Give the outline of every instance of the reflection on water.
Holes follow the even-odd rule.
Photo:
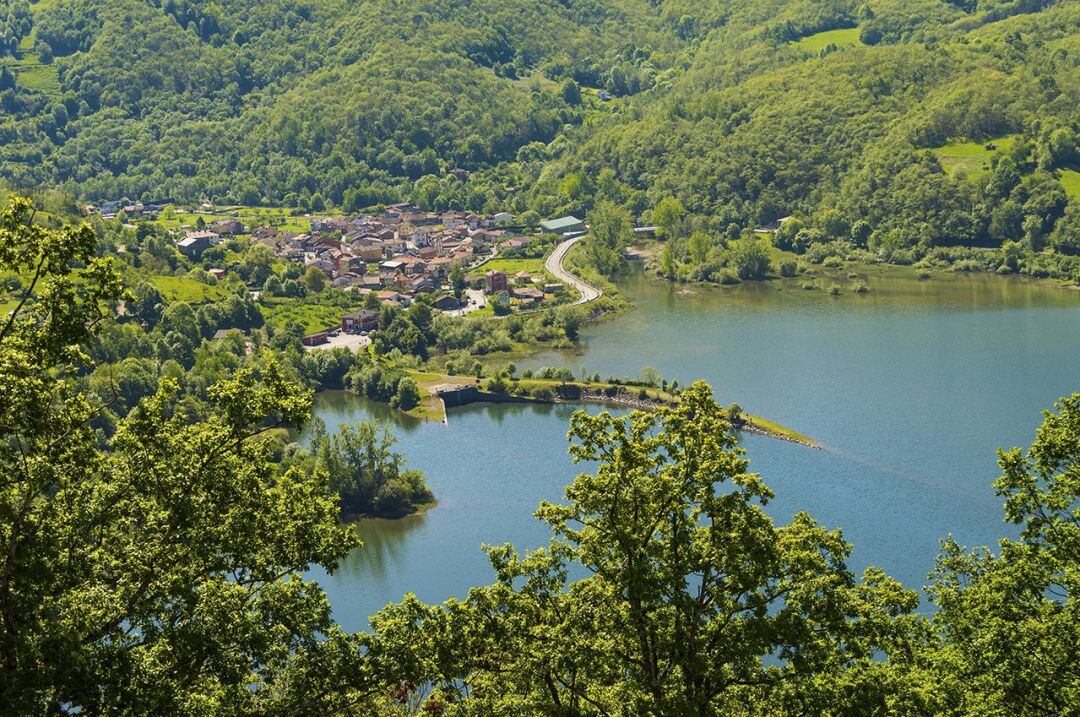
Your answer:
[[[353,551],[343,562],[339,572],[341,577],[356,577],[361,576],[385,579],[388,571],[400,564],[404,544],[410,534],[421,527],[426,518],[426,513],[395,520],[372,519],[355,522],[355,528],[363,543],[362,549]]]

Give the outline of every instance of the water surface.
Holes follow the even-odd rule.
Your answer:
[[[783,423],[820,441],[824,452],[751,435],[743,439],[753,466],[778,493],[769,510],[781,521],[803,510],[829,526],[839,526],[855,546],[851,562],[857,569],[875,563],[914,588],[924,584],[941,538],[951,532],[965,544],[989,544],[1009,532],[990,484],[996,476],[995,448],[1029,443],[1042,411],[1061,395],[1080,390],[1080,292],[1038,286],[1021,280],[979,275],[918,282],[897,273],[870,279],[869,294],[833,297],[788,286],[745,285],[733,289],[677,288],[632,273],[621,288],[635,301],[635,310],[584,331],[580,351],[546,353],[518,366],[559,365],[609,375],[638,375],[647,364],[682,383],[701,377],[711,383],[722,402],[736,401],[749,411]],[[440,504],[426,515],[398,522],[367,523],[361,528],[368,545],[354,553],[335,576],[318,576],[328,591],[338,619],[349,629],[364,628],[368,614],[409,591],[436,602],[492,579],[480,544],[510,541],[527,548],[544,544],[548,531],[530,515],[541,499],[557,500],[576,470],[565,454],[569,406],[470,406],[451,411],[448,425],[397,421],[400,448],[426,474]],[[318,396],[317,411],[331,428],[342,420],[390,419],[386,408],[341,393]]]

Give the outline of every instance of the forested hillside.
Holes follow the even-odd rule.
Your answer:
[[[351,188],[349,203],[367,204],[399,196],[406,182],[459,165],[470,169],[514,158],[518,148],[532,141],[549,142],[565,124],[581,123],[581,112],[564,101],[550,77],[574,76],[579,82],[635,89],[653,80],[649,59],[679,48],[645,2],[416,2],[316,0],[305,2],[134,2],[119,0],[51,0],[30,6],[34,26],[11,20],[25,53],[38,55],[59,78],[59,92],[43,92],[10,61],[0,87],[7,116],[2,128],[4,175],[19,186],[65,181],[92,198],[122,194],[191,200],[206,197],[248,202],[309,203],[316,194],[340,205]]]
[[[0,57],[0,160],[4,179],[21,189],[60,184],[89,199],[126,197],[354,209],[408,198],[422,205],[539,213],[586,212],[599,200],[612,200],[648,222],[663,199],[676,198],[684,210],[671,245],[676,273],[708,279],[714,258],[677,241],[703,230],[716,248],[756,226],[797,217],[778,237],[780,246],[802,250],[841,241],[834,253],[870,248],[887,260],[912,261],[933,247],[1020,243],[1037,252],[1048,246],[1067,254],[1080,252],[1078,131],[1080,98],[1080,5],[1053,0],[825,0],[655,0],[476,1],[309,0],[305,2],[60,0],[16,1],[5,10]]]

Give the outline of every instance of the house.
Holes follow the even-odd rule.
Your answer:
[[[386,207],[387,214],[391,217],[400,217],[405,214],[416,211],[417,209],[414,205],[408,202],[402,202],[404,203],[393,204]]]
[[[485,291],[489,294],[495,294],[501,292],[506,291],[508,287],[507,277],[504,271],[490,270],[485,275]]]
[[[511,293],[512,297],[526,303],[535,303],[544,300],[545,296],[543,292],[533,287],[523,287],[519,288],[514,288]]]
[[[404,261],[394,260],[383,261],[379,266],[380,270],[387,272],[396,272],[401,271],[405,265]]]
[[[201,231],[185,232],[185,238],[202,238],[206,239],[210,246],[220,244],[222,240],[220,234],[214,231],[205,230]]]
[[[244,331],[238,328],[230,328],[228,329],[220,329],[215,332],[212,337],[212,341],[216,341],[225,339],[231,335],[243,335]]]
[[[351,250],[354,256],[361,259],[366,262],[371,261],[380,261],[383,257],[383,249],[381,243],[366,245],[359,242],[354,242],[351,246]]]
[[[520,271],[515,274],[514,278],[516,283],[526,283],[532,281],[532,275],[528,272],[524,271]]]
[[[406,306],[410,301],[409,297],[401,293],[390,290],[379,291],[376,296],[380,303],[389,305]]]
[[[352,333],[372,331],[377,329],[379,324],[379,312],[367,309],[361,309],[354,311],[348,312],[341,317],[341,329],[343,332]]]
[[[585,232],[585,226],[583,221],[573,216],[566,216],[559,218],[544,221],[540,223],[541,232],[546,233],[564,235]]]
[[[204,251],[211,246],[210,239],[206,236],[207,232],[191,232],[177,243],[178,250],[185,256],[189,258],[197,258]]]
[[[518,237],[513,237],[503,242],[500,246],[500,249],[512,251],[524,248],[532,242],[532,237],[520,236]]]
[[[226,274],[226,270],[219,268],[213,268],[207,271],[207,274],[219,281],[223,279]]]
[[[307,346],[317,346],[328,342],[328,332],[323,331],[310,334],[302,337],[301,340],[302,345]]]
[[[461,308],[461,302],[455,297],[451,295],[445,295],[437,297],[432,304],[437,309],[443,311],[453,311]]]
[[[414,293],[429,293],[434,290],[435,286],[431,278],[426,276],[418,276],[420,277],[411,278],[408,283],[404,288],[410,290]]]
[[[212,230],[221,235],[235,235],[244,233],[245,227],[241,222],[235,219],[225,219],[217,221],[212,224]]]
[[[514,218],[513,215],[507,212],[499,212],[492,217],[492,223],[498,226],[507,225],[513,223]]]

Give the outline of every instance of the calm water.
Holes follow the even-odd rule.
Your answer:
[[[587,330],[579,352],[545,354],[518,366],[557,365],[615,375],[638,375],[644,366],[656,366],[668,379],[710,381],[721,402],[737,401],[747,409],[808,434],[827,448],[823,452],[751,435],[744,440],[753,466],[778,493],[769,510],[781,520],[802,509],[830,527],[840,526],[854,546],[852,565],[877,564],[913,588],[924,584],[941,538],[951,532],[965,544],[990,544],[1009,531],[989,483],[996,477],[995,448],[1029,443],[1042,411],[1058,397],[1080,389],[1080,293],[981,276],[920,282],[899,278],[870,280],[871,294],[830,297],[818,292],[755,286],[682,291],[632,275],[622,288],[637,304],[632,312]],[[450,412],[449,425],[394,420],[386,409],[352,396],[325,394],[318,398],[318,412],[331,428],[342,421],[375,418],[395,422],[401,452],[426,473],[440,504],[426,515],[404,521],[364,524],[366,542],[334,576],[316,575],[329,593],[338,620],[348,629],[365,628],[367,615],[409,591],[428,601],[439,601],[492,579],[481,544],[509,541],[526,548],[546,543],[547,531],[531,515],[540,499],[560,500],[563,486],[577,472],[566,456],[566,433],[571,407],[474,406]]]

